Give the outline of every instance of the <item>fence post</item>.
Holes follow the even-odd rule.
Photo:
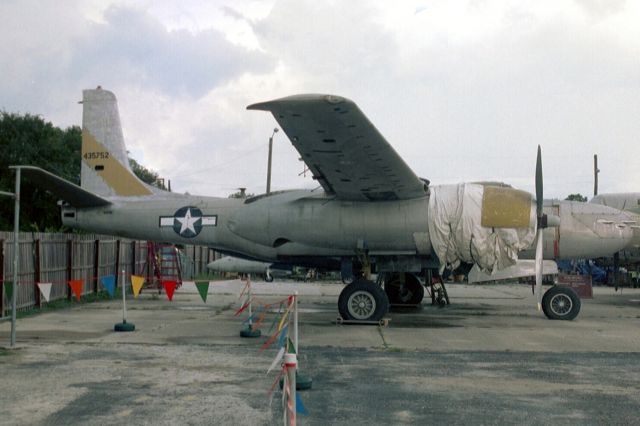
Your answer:
[[[41,249],[41,240],[37,238],[34,242],[34,290],[35,306],[41,309],[41,297],[39,289],[38,284],[41,280],[41,257],[40,253]]]
[[[137,274],[136,273],[136,242],[135,240],[131,242],[131,275]]]
[[[0,317],[5,317],[4,296],[4,265],[5,243],[4,239],[0,239]]]
[[[73,271],[73,240],[69,239],[67,242],[67,281],[66,285],[67,301],[71,301],[71,289],[69,285],[68,286],[68,281],[73,279],[72,275]]]
[[[100,240],[96,239],[94,242],[94,265],[92,281],[93,281],[93,293],[96,294],[98,293],[98,281],[100,262]]]

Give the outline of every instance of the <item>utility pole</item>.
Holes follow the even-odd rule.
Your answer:
[[[274,135],[280,130],[278,128],[274,128],[271,137],[269,138],[268,159],[267,177],[266,190],[266,194],[269,195],[271,191],[271,180],[272,158],[272,151],[273,139]]]
[[[598,175],[600,171],[598,168],[597,163],[597,155],[594,155],[594,196],[598,195]]]

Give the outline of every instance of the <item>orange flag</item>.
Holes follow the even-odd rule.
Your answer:
[[[138,296],[144,283],[144,277],[141,276],[131,275],[131,281],[134,297]]]
[[[172,298],[177,285],[177,282],[174,280],[163,280],[162,283],[166,293],[169,300],[170,301],[172,301]]]
[[[69,280],[68,283],[78,302],[79,302],[81,297],[83,284],[83,280]]]

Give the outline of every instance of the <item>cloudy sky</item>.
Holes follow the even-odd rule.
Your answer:
[[[37,114],[61,127],[81,124],[81,90],[101,86],[117,93],[127,148],[135,159],[171,181],[173,191],[225,197],[240,186],[253,193],[264,192],[268,139],[277,123],[268,113],[244,110],[248,104],[299,93],[332,93],[353,99],[417,174],[435,184],[477,180],[500,180],[532,192],[536,146],[542,145],[546,196],[563,198],[574,192],[593,195],[593,154],[599,155],[600,192],[640,191],[640,3],[614,0],[556,0],[531,2],[478,0],[360,1],[277,0],[259,1],[123,1],[73,0],[51,1],[7,0],[0,1],[0,110]],[[282,132],[275,135],[273,189],[315,187],[286,137]]]

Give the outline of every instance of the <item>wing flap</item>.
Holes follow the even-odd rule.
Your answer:
[[[348,99],[336,96],[309,94],[291,96],[271,101],[250,105],[246,109],[270,111],[300,154],[304,162],[327,193],[336,195],[340,200],[371,201],[407,199],[422,197],[427,193],[427,184],[419,179],[362,112],[355,103]]]
[[[59,197],[73,206],[79,208],[97,207],[111,204],[111,202],[100,197],[64,179],[38,167],[30,166],[13,166],[10,168],[17,168],[21,169],[21,174],[25,176],[33,182],[39,185],[44,189]]]

